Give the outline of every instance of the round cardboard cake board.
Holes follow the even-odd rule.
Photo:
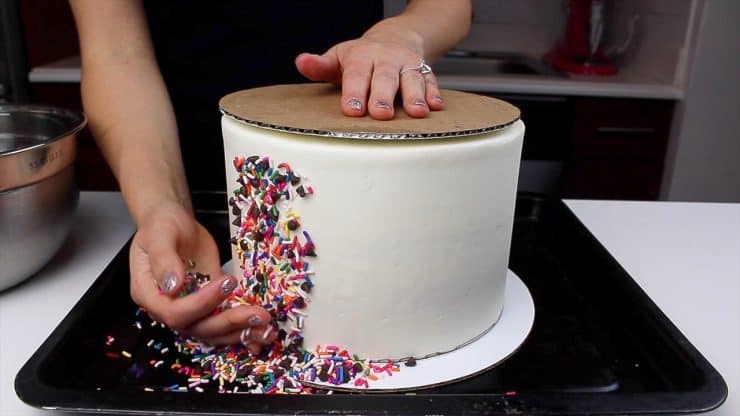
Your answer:
[[[435,138],[471,135],[503,128],[520,119],[520,109],[506,102],[486,96],[450,90],[441,90],[445,105],[445,110],[431,112],[426,118],[411,118],[397,104],[394,119],[386,121],[373,120],[369,115],[362,117],[349,117],[342,114],[341,107],[341,90],[333,84],[319,83],[280,85],[238,91],[222,97],[219,104],[222,113],[252,125],[270,129],[322,136],[361,139],[412,139]]]
[[[409,367],[401,363],[399,372],[393,372],[391,376],[381,373],[376,374],[380,379],[371,382],[368,387],[356,387],[350,383],[342,385],[334,385],[330,383],[317,381],[312,382],[302,381],[304,385],[340,391],[381,393],[410,391],[448,384],[467,379],[491,369],[516,352],[526,339],[530,332],[534,322],[535,312],[534,301],[527,287],[516,274],[508,269],[507,274],[503,309],[498,321],[485,333],[475,340],[450,352],[427,358],[418,359],[415,366]],[[232,259],[222,266],[223,271],[231,270]]]

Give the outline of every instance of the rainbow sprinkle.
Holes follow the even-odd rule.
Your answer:
[[[400,371],[399,362],[364,360],[335,345],[318,346],[313,349],[304,349],[302,332],[307,316],[304,310],[310,301],[309,295],[314,285],[314,272],[309,268],[310,259],[317,256],[316,245],[308,232],[303,228],[300,216],[291,206],[294,199],[308,197],[316,192],[303,176],[285,163],[274,164],[268,156],[236,157],[233,162],[239,187],[233,190],[229,202],[237,231],[230,241],[235,249],[242,274],[239,285],[215,313],[243,304],[262,306],[272,315],[271,325],[279,336],[258,355],[252,355],[242,344],[215,348],[189,337],[175,336],[174,345],[166,346],[152,338],[146,343],[147,347],[163,355],[162,359],[151,359],[148,364],[156,369],[165,366],[182,377],[183,383],[162,387],[162,391],[185,392],[189,391],[202,392],[207,388],[223,393],[300,394],[320,393],[331,394],[331,390],[318,389],[308,386],[303,382],[320,382],[338,386],[343,385],[366,388],[373,382]],[[196,291],[210,280],[209,276],[193,271],[195,265],[190,262],[186,285],[180,297]],[[174,363],[166,362],[170,347],[180,356]],[[114,337],[107,336],[106,345],[113,345]],[[140,309],[137,313],[139,325],[143,315]],[[124,356],[130,360],[132,355],[124,351]],[[150,386],[145,391],[154,391]]]

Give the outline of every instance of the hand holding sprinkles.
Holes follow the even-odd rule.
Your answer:
[[[308,314],[304,311],[309,301],[315,272],[309,268],[310,258],[317,256],[316,246],[308,231],[303,228],[300,216],[290,205],[296,197],[305,198],[315,193],[313,187],[305,182],[305,177],[285,163],[274,164],[268,156],[235,157],[233,164],[238,174],[239,187],[233,190],[229,202],[237,231],[230,241],[236,252],[242,275],[238,286],[215,313],[241,305],[260,305],[273,317],[268,328],[277,332],[277,339],[256,356],[245,348],[250,332],[242,331],[242,344],[216,348],[189,337],[177,336],[173,345],[179,356],[168,368],[182,375],[187,382],[166,387],[161,390],[183,392],[192,391],[203,392],[205,387],[212,387],[222,393],[332,393],[304,385],[303,382],[320,382],[366,388],[371,382],[400,371],[399,363],[392,361],[374,361],[362,359],[335,345],[318,346],[313,349],[304,349],[302,331]],[[197,290],[210,281],[209,276],[190,270],[182,296]],[[151,339],[147,346],[161,352],[167,347]],[[164,359],[150,361],[150,365],[157,368],[166,364]],[[114,338],[110,336],[105,340],[108,348],[115,348]],[[111,359],[120,359],[120,354],[110,354]],[[131,353],[122,354],[124,359],[131,359]],[[416,365],[410,358],[408,366]],[[155,391],[147,386],[146,391]]]

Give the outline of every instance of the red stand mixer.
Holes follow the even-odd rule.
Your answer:
[[[544,60],[557,70],[570,73],[589,75],[612,75],[618,72],[617,66],[613,62],[600,47],[601,36],[603,31],[603,16],[604,0],[568,0],[567,4],[568,14],[567,22],[563,41],[545,55]]]

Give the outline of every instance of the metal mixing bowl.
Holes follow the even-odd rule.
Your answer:
[[[54,256],[68,235],[78,203],[79,193],[74,177],[74,162],[76,151],[76,133],[86,125],[86,118],[82,113],[54,107],[27,105],[0,105],[0,292],[35,274]]]

